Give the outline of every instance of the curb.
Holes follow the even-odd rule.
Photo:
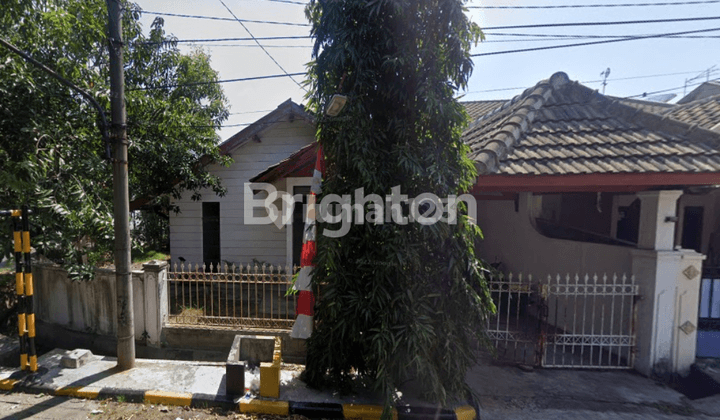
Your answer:
[[[68,386],[56,388],[41,382],[34,383],[27,377],[22,380],[8,378],[0,381],[0,391],[12,391],[36,394],[43,393],[50,395],[89,399],[117,399],[122,398],[125,402],[160,404],[165,405],[199,407],[216,406],[227,408],[235,407],[234,399],[228,396],[200,393],[183,393],[154,390],[146,390],[85,386]]]
[[[21,379],[8,378],[0,380],[0,391],[14,391],[30,393],[45,393],[49,395],[89,399],[123,398],[126,402],[161,404],[165,405],[198,407],[217,406],[228,408],[236,407],[242,413],[287,416],[297,414],[310,418],[338,419],[379,420],[383,411],[383,405],[373,405],[303,402],[271,400],[243,397],[235,404],[234,397],[200,393],[183,393],[154,390],[144,390],[117,388],[105,388],[89,386],[69,386],[54,388],[42,382],[34,382],[31,375]],[[442,420],[473,420],[477,417],[475,409],[467,404],[453,409],[403,406],[393,409],[393,420],[421,420],[425,419]]]
[[[371,405],[282,401],[263,400],[248,398],[241,398],[238,404],[239,412],[270,415],[293,415],[298,414],[310,418],[339,419],[380,420],[384,407],[380,405]],[[437,409],[429,407],[417,407],[405,406],[393,408],[393,420],[420,420],[424,419],[445,420],[474,420],[476,416],[476,410],[467,404],[453,409]]]

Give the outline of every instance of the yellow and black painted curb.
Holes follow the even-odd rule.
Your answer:
[[[283,401],[242,398],[239,402],[238,406],[240,413],[275,415],[301,415],[309,418],[375,420],[379,420],[383,412],[383,407],[379,405],[369,405]],[[403,406],[393,409],[393,420],[418,420],[425,419],[448,420],[472,420],[476,418],[476,410],[467,404],[453,409]]]
[[[44,393],[50,395],[89,399],[112,399],[130,402],[163,405],[200,407],[219,406],[227,408],[237,407],[241,413],[287,416],[297,414],[310,418],[336,419],[380,420],[384,407],[377,405],[281,401],[269,399],[241,398],[237,404],[231,396],[211,394],[174,392],[86,386],[68,386],[56,388],[41,382],[34,382],[31,375],[22,379],[0,379],[0,390],[33,393]],[[475,409],[467,404],[454,409],[404,406],[394,408],[393,413],[393,420],[420,420],[424,419],[445,420],[473,420],[477,417]]]
[[[219,406],[232,409],[235,405],[232,397],[228,396],[211,394],[172,392],[153,390],[142,390],[107,387],[79,386],[68,386],[55,388],[43,383],[33,383],[32,381],[13,379],[0,380],[0,391],[13,391],[31,393],[44,393],[50,395],[89,399],[113,399],[128,402],[164,405],[199,407]]]

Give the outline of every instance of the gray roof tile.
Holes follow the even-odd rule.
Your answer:
[[[720,122],[720,99],[699,101],[679,108],[664,104],[660,105],[638,101],[612,99],[568,79],[564,73],[557,73],[549,79],[542,81],[511,100],[503,102],[493,101],[466,104],[469,113],[478,115],[462,136],[471,149],[470,156],[475,161],[480,174],[531,175],[548,175],[596,173],[720,172],[720,133],[675,120],[674,115],[687,116],[699,114]],[[647,112],[665,111],[669,117]],[[713,113],[717,104],[717,118]]]

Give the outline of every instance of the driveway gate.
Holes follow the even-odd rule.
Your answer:
[[[533,276],[510,275],[505,278],[489,280],[490,291],[497,307],[497,314],[488,321],[486,333],[495,346],[501,359],[523,364],[547,367],[624,369],[633,368],[635,341],[635,305],[638,289],[633,277],[612,275],[594,276],[548,276],[545,280],[533,281]]]

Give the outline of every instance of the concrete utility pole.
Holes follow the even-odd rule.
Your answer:
[[[121,24],[122,11],[120,0],[107,0],[109,23],[109,41],[112,126],[112,139],[115,146],[113,160],[114,217],[117,312],[117,365],[120,370],[132,369],[135,364],[135,347],[132,291],[131,262],[131,248],[129,222],[128,159],[124,86],[122,29]]]

